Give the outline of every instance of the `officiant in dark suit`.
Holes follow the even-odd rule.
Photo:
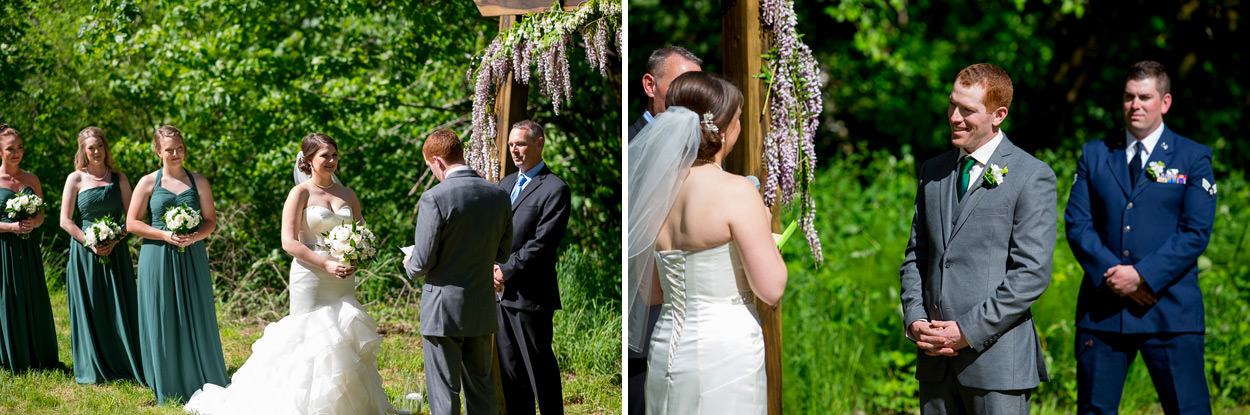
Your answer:
[[[651,119],[666,109],[665,99],[669,85],[677,76],[690,71],[701,71],[702,60],[686,49],[679,46],[670,46],[653,51],[648,60],[646,71],[642,78],[643,89],[648,98],[648,108],[628,129],[628,139],[632,141],[633,137],[650,123]]]
[[[509,132],[508,149],[519,171],[505,177],[498,185],[511,196],[513,235],[510,257],[495,267],[496,290],[503,288],[497,311],[499,330],[496,340],[499,354],[506,411],[510,415],[533,414],[535,398],[540,414],[551,415],[563,413],[562,390],[560,372],[552,347],[554,327],[554,311],[561,308],[556,269],[559,245],[566,230],[571,208],[569,187],[546,166],[542,158],[542,151],[545,141],[542,127],[534,121],[524,120],[514,124]]]

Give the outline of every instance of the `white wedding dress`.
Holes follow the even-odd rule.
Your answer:
[[[766,381],[763,337],[752,293],[732,242],[702,251],[655,251],[655,261],[664,295],[662,314],[652,333],[645,391],[647,415],[728,414],[766,414]]]
[[[290,271],[290,314],[265,328],[263,336],[252,345],[252,356],[233,374],[230,386],[223,388],[209,383],[194,394],[184,408],[187,412],[205,414],[381,414],[395,412],[384,391],[377,367],[377,356],[383,339],[375,332],[376,324],[355,298],[354,279],[340,279],[324,271],[295,260]],[[336,226],[353,220],[350,206],[334,212],[325,207],[313,206],[306,208],[299,239],[314,248],[323,234]],[[330,255],[319,247],[313,250],[324,257]]]

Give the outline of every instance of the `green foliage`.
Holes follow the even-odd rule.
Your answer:
[[[60,201],[62,178],[71,171],[77,132],[90,124],[105,129],[116,162],[132,184],[160,166],[150,146],[154,127],[169,123],[183,130],[188,147],[187,167],[209,178],[220,217],[217,233],[208,240],[220,300],[233,312],[269,317],[285,313],[285,283],[290,257],[279,249],[279,216],[292,182],[293,160],[302,136],[316,131],[336,138],[342,158],[339,176],[361,198],[366,222],[382,239],[382,256],[360,274],[362,300],[381,301],[411,295],[411,287],[398,274],[399,253],[393,247],[409,244],[419,192],[436,182],[422,165],[419,147],[426,135],[439,128],[468,131],[472,87],[464,78],[475,56],[496,33],[497,19],[482,17],[471,1],[444,2],[437,7],[418,1],[379,2],[360,0],[272,2],[253,0],[167,0],[156,2],[71,0],[63,2],[6,2],[0,9],[0,77],[6,96],[0,119],[21,130],[28,153],[21,166],[42,178],[46,199]],[[574,210],[564,244],[597,256],[615,252],[620,247],[619,73],[605,78],[578,58],[570,73],[578,88],[567,111],[556,117],[536,91],[530,101],[532,117],[548,125],[547,164],[572,187]],[[42,233],[51,283],[63,285],[63,259],[56,259],[69,240],[57,228],[57,215],[50,215]]]
[[[897,275],[910,230],[916,183],[915,174],[920,162],[905,149],[902,156],[862,148],[828,160],[826,168],[818,174],[815,194],[825,213],[818,221],[827,258],[823,266],[816,268],[804,246],[791,243],[783,249],[791,275],[783,301],[783,362],[784,408],[795,413],[910,413],[916,408],[915,347],[904,337]],[[1241,317],[1250,311],[1250,266],[1245,265],[1244,251],[1250,247],[1250,211],[1237,208],[1250,204],[1250,186],[1241,170],[1218,177],[1221,191],[1212,241],[1199,263],[1207,317],[1206,371],[1215,408],[1243,408],[1250,403],[1250,364],[1243,357],[1250,353],[1250,342],[1242,336],[1250,327]],[[1035,154],[1050,165],[1058,177],[1058,229],[1051,286],[1032,308],[1052,381],[1042,383],[1034,396],[1034,408],[1043,413],[1071,413],[1076,399],[1076,373],[1073,351],[1075,301],[1083,273],[1067,245],[1062,218],[1075,169],[1077,152],[1044,150]],[[1129,374],[1122,407],[1130,412],[1154,408],[1158,399],[1143,364],[1135,364]]]

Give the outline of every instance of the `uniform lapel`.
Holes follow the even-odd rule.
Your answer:
[[[1127,178],[1129,174],[1124,138],[1120,136],[1120,141],[1111,147],[1112,149],[1109,156],[1106,161],[1107,168],[1114,180],[1119,186],[1126,198],[1130,195],[1131,185]]]
[[[974,178],[963,200],[956,205],[955,211],[959,217],[954,223],[953,228],[950,234],[951,239],[962,228],[978,204],[991,189],[985,186],[984,173],[994,164],[1011,169],[1009,162],[1011,154],[1016,150],[1015,146],[1004,136],[980,175]]]

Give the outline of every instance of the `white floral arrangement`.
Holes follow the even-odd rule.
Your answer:
[[[18,222],[38,215],[40,211],[47,207],[42,198],[34,194],[20,193],[12,197],[6,202],[5,211],[10,219],[14,222]],[[29,234],[22,234],[21,239],[29,239]]]
[[[201,224],[202,218],[199,211],[190,207],[184,202],[182,205],[166,210],[164,217],[164,221],[167,228],[176,235],[189,235]],[[179,247],[178,252],[185,252],[185,247]]]
[[[373,258],[377,253],[377,238],[373,232],[365,226],[352,223],[337,226],[324,234],[324,244],[329,250],[331,255],[341,260],[345,265],[354,266]]]
[[[1001,167],[996,164],[992,164],[984,171],[983,177],[988,186],[995,187],[1002,184],[1008,171],[1007,167]]]
[[[124,229],[115,221],[110,217],[106,216],[93,224],[84,230],[84,246],[89,248],[119,240],[125,236]],[[97,255],[97,261],[102,264],[108,263],[110,259],[108,256]]]

